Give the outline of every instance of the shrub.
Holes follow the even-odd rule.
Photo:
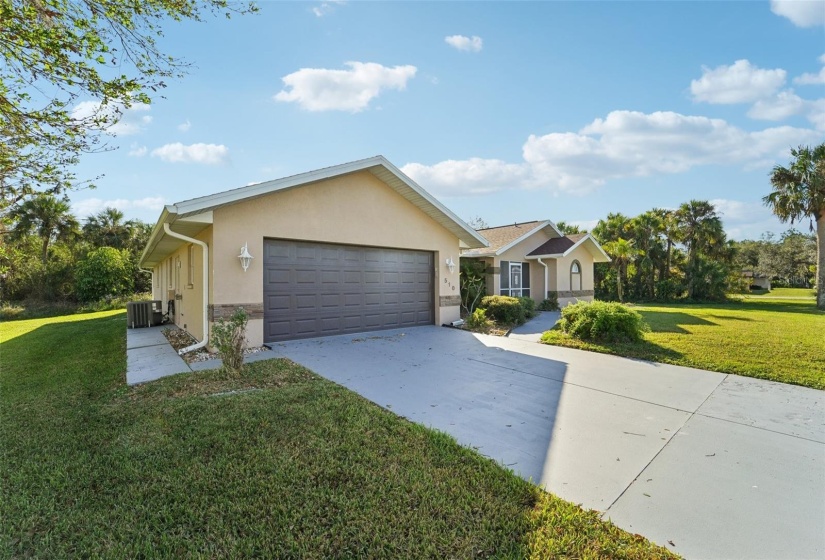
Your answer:
[[[128,252],[108,247],[101,247],[90,252],[77,264],[75,272],[76,292],[78,299],[85,302],[93,301],[125,294],[133,291],[133,282]]]
[[[481,261],[462,259],[460,266],[460,288],[461,304],[465,311],[469,314],[473,313],[480,299],[485,295],[486,287],[486,278],[485,276],[486,264]]]
[[[637,342],[643,338],[643,333],[650,330],[638,312],[618,303],[597,301],[592,302],[580,301],[575,304],[566,306],[562,311],[561,317],[558,326],[564,332],[578,339],[605,342]]]
[[[467,317],[465,324],[468,329],[473,331],[487,333],[493,326],[493,322],[487,318],[485,309],[477,308],[472,314]]]
[[[498,296],[487,296],[482,299],[480,307],[486,310],[488,316],[500,324],[523,324],[525,321],[525,310],[518,298],[496,295]]]
[[[538,310],[543,311],[555,311],[559,310],[558,296],[558,292],[554,291],[547,291],[547,298],[542,301],[538,306]]]
[[[240,306],[234,312],[228,321],[221,319],[212,325],[212,345],[216,348],[226,370],[236,373],[241,373],[243,366],[243,359],[246,340],[245,333],[248,320],[248,313]]]
[[[536,309],[536,305],[535,300],[529,297],[519,297],[518,300],[524,311],[525,318],[530,319],[534,318],[537,314]]]

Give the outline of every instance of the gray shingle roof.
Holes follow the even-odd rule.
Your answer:
[[[461,254],[468,257],[493,253],[516,240],[536,228],[542,221],[532,221],[530,222],[518,223],[510,225],[488,228],[477,230],[489,243],[489,248],[470,249]]]
[[[571,234],[564,237],[551,239],[541,245],[529,253],[528,256],[551,255],[562,254],[586,236],[588,234]]]

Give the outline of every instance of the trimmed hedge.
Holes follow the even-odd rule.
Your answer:
[[[491,318],[500,324],[524,324],[526,317],[525,308],[517,298],[506,296],[495,295],[493,296],[485,296],[481,302],[480,307],[486,310],[487,317]]]
[[[519,297],[518,300],[524,311],[526,319],[530,319],[534,318],[537,314],[536,309],[536,302],[532,298],[528,297]]]
[[[620,303],[596,301],[590,302],[580,301],[575,304],[569,305],[563,308],[558,326],[562,331],[576,338],[584,340],[604,342],[637,342],[642,340],[644,333],[650,330],[639,313]]]

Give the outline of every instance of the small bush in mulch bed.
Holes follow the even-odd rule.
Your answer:
[[[560,309],[558,301],[558,292],[554,291],[549,291],[547,294],[547,298],[542,301],[538,306],[538,310],[543,311],[557,311]]]
[[[466,328],[474,332],[489,333],[495,326],[494,322],[487,317],[485,309],[477,308],[473,313],[466,318],[465,322]]]
[[[636,342],[642,340],[644,333],[650,330],[640,314],[624,305],[618,303],[597,301],[589,302],[582,301],[566,306],[561,313],[561,318],[557,325],[560,330],[576,338],[583,340],[610,342]]]

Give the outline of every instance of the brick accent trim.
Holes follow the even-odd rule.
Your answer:
[[[559,298],[563,297],[567,298],[572,297],[581,297],[594,296],[594,290],[578,290],[574,291],[561,291],[557,292]]]
[[[229,319],[237,307],[243,307],[246,311],[250,319],[264,319],[264,308],[263,303],[240,303],[236,304],[209,304],[209,320],[213,322],[222,319]]]
[[[440,296],[439,301],[439,306],[441,307],[460,306],[461,302],[461,297],[457,295],[450,295],[448,296]]]

